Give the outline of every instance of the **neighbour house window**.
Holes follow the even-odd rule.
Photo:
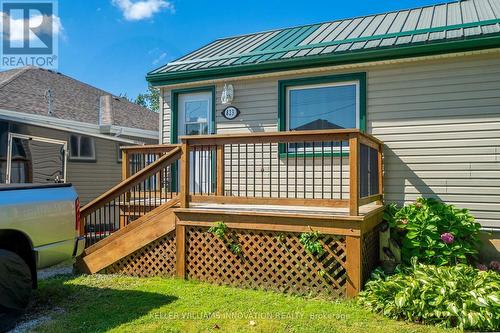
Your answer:
[[[337,129],[364,128],[364,102],[362,98],[365,89],[364,74],[354,74],[350,75],[344,75],[280,81],[280,130],[291,131]],[[314,151],[312,143],[289,145],[287,149],[288,153],[310,153]],[[332,144],[326,143],[316,149],[324,153],[340,151],[340,143],[334,141]],[[284,144],[280,151],[284,152]],[[348,146],[345,142],[343,146]]]
[[[78,135],[70,135],[70,156],[71,160],[94,161],[95,159],[95,144],[93,138],[88,136]]]

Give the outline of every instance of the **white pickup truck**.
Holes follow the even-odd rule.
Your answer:
[[[32,288],[37,287],[37,269],[48,267],[60,263],[80,254],[84,250],[85,241],[83,237],[79,237],[80,221],[80,206],[78,196],[71,184],[48,184],[44,185],[24,184],[0,185],[0,323],[13,313],[22,312],[29,302]]]

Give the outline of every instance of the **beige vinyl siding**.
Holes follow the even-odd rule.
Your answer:
[[[470,209],[484,226],[500,226],[500,59],[496,57],[460,57],[445,61],[407,66],[391,67],[369,70],[368,82],[367,124],[369,132],[385,142],[384,156],[385,172],[384,192],[386,200],[401,203],[411,201],[421,195],[438,197],[444,201]]]
[[[240,109],[241,113],[235,120],[228,120],[222,116],[222,112],[227,105],[223,105],[220,101],[223,84],[218,84],[216,88],[216,132],[220,134],[250,132],[272,132],[277,131],[277,111],[278,107],[277,92],[277,80],[253,80],[251,81],[243,81],[232,83],[234,87],[235,95],[233,102],[231,104],[236,106]]]
[[[226,82],[234,85],[235,97],[231,104],[239,108],[242,114],[234,120],[227,120],[220,115],[225,106],[220,104],[220,96],[224,83],[216,84],[216,129],[218,134],[241,132],[277,131],[278,97],[278,80],[319,75],[331,75],[349,72],[367,72],[367,131],[384,141],[384,191],[386,201],[401,203],[410,202],[420,195],[437,197],[460,207],[469,208],[483,226],[500,227],[500,59],[497,52],[490,55],[472,55],[452,57],[438,60],[414,61],[402,64],[371,66],[350,71],[332,71],[310,74],[290,74],[262,79],[229,78]],[[165,101],[165,119],[169,119],[170,111],[166,101],[171,101],[169,96]],[[170,121],[164,123],[164,136],[168,137]]]
[[[118,163],[118,152],[117,148],[118,142],[94,137],[96,157],[96,162],[81,162],[68,160],[67,173],[67,181],[72,183],[75,187],[80,198],[81,203],[84,204],[100,195],[118,183],[121,179],[121,163]],[[24,135],[25,134],[59,140],[68,141],[68,150],[70,133],[68,132],[27,125],[19,125],[18,127]]]

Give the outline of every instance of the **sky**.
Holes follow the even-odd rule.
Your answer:
[[[77,79],[117,95],[126,95],[130,98],[135,98],[138,94],[147,90],[146,73],[210,42],[218,38],[242,34],[313,23],[415,7],[444,2],[443,0],[368,0],[346,1],[322,0],[299,1],[257,0],[250,1],[204,0],[59,0],[58,5],[59,27],[59,71]]]

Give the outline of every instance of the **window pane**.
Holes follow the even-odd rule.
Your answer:
[[[197,135],[201,134],[200,131],[200,125],[196,123],[197,124],[187,124],[186,127],[186,135]]]
[[[71,156],[77,157],[79,153],[78,147],[79,143],[78,141],[79,141],[77,136],[72,135],[71,137],[70,135],[70,152]]]
[[[80,136],[80,157],[92,158],[94,157],[93,150],[92,139],[89,137],[82,136],[81,138]]]
[[[201,130],[201,134],[208,134],[208,124],[206,123],[202,123],[200,124]]]
[[[185,122],[208,122],[208,101],[190,101],[185,103]]]
[[[351,85],[324,87],[297,89],[289,90],[289,130],[295,130],[333,129],[352,128],[356,128],[356,84]]]

